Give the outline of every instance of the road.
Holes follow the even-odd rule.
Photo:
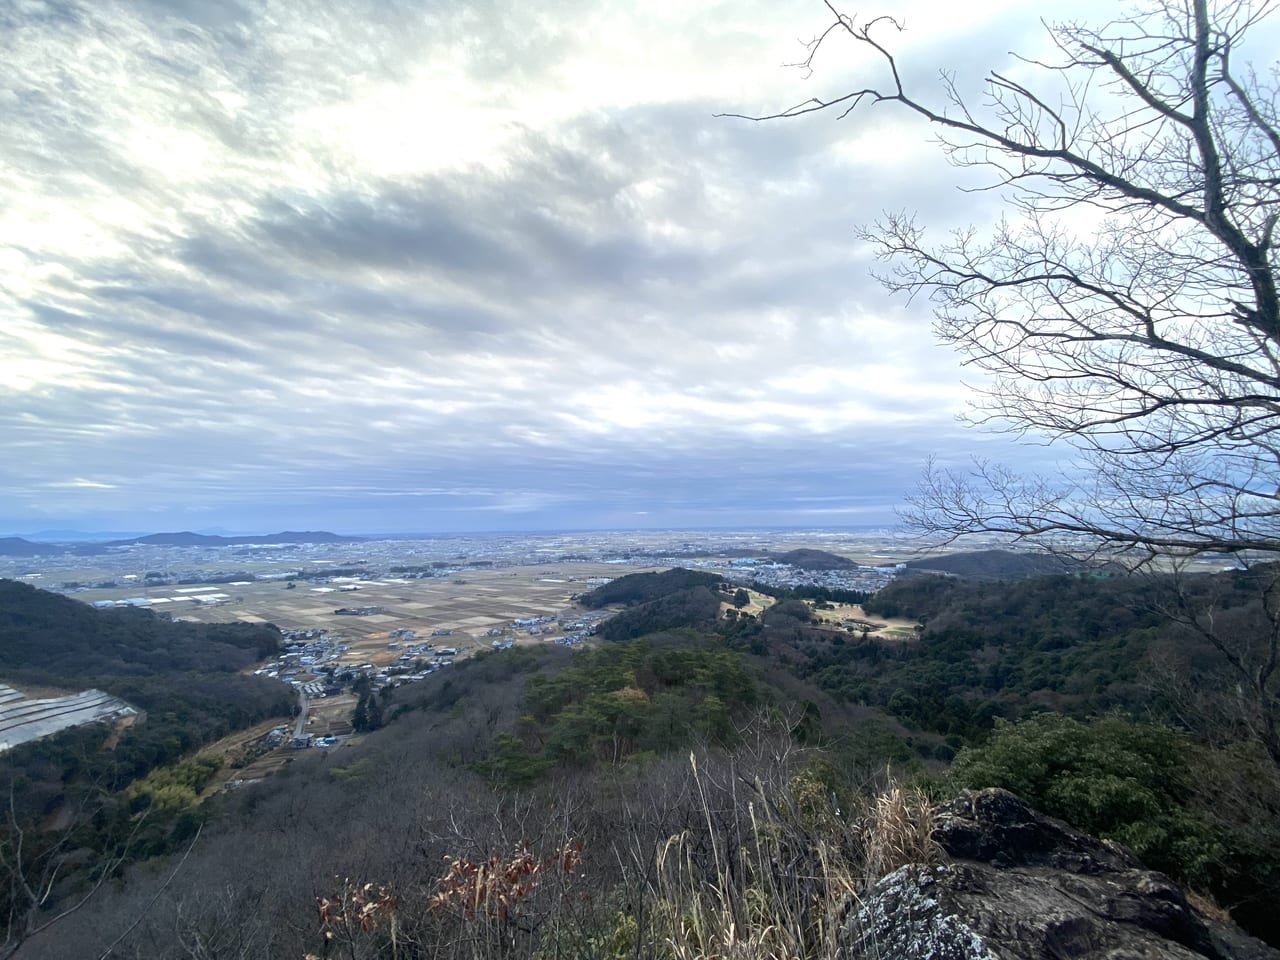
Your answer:
[[[294,730],[294,737],[300,737],[305,735],[308,716],[308,700],[305,693],[300,689],[298,690],[299,706],[299,711]]]

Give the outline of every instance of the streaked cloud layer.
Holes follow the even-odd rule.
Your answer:
[[[853,83],[859,66],[835,57],[810,78],[782,67],[826,21],[820,3],[725,4],[318,2],[27,2],[0,12],[0,432],[0,531],[71,525],[149,529],[327,527],[353,531],[884,522],[928,454],[956,458],[994,442],[953,423],[967,393],[956,360],[930,341],[927,305],[887,300],[853,231],[886,209],[916,209],[939,229],[991,217],[993,197],[964,194],[921,130],[884,113],[759,124],[713,117],[721,111],[767,111]],[[923,83],[945,68],[973,75],[1040,41],[1037,18],[1011,3],[974,10],[918,3],[902,43]]]

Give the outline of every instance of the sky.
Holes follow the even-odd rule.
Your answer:
[[[758,123],[716,115],[767,113],[884,77],[848,45],[831,47],[809,73],[791,66],[830,18],[821,2],[431,2],[427,0],[132,0],[9,0],[0,14],[0,534],[54,529],[396,532],[889,524],[928,456],[959,464],[974,456],[1043,468],[1051,454],[956,422],[980,379],[931,337],[929,303],[891,298],[873,277],[874,258],[855,231],[888,211],[913,211],[933,232],[994,221],[1000,197],[964,191],[974,174],[948,167],[926,128],[887,108]],[[893,40],[908,81],[935,98],[939,70],[973,91],[987,69],[1026,70],[1008,52],[1039,53],[1047,40],[1039,16],[1076,15],[1090,4],[894,2],[908,30]]]

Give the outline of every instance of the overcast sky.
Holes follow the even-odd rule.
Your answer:
[[[956,358],[931,340],[928,303],[890,299],[869,274],[872,261],[854,231],[886,210],[913,210],[936,230],[993,219],[997,197],[964,193],[924,128],[884,109],[758,124],[715,117],[716,112],[767,112],[881,76],[847,46],[833,47],[811,76],[785,67],[828,19],[820,2],[474,2],[154,0],[11,0],[0,7],[0,533],[49,529],[434,531],[889,523],[927,455],[958,462],[975,453],[1032,466],[1046,456],[955,423],[969,392]],[[894,3],[909,31],[897,40],[911,81],[924,89],[949,69],[966,85],[1044,43],[1040,17],[1083,5]]]

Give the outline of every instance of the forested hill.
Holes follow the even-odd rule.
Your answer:
[[[657,573],[630,574],[602,586],[580,598],[583,606],[598,607],[616,603],[624,603],[628,607],[604,623],[597,632],[605,639],[615,641],[640,637],[650,633],[687,626],[713,628],[720,611],[721,593],[729,584],[719,575],[679,568]]]
[[[1018,553],[1005,550],[993,549],[957,553],[909,561],[904,565],[913,572],[941,573],[972,579],[1009,580],[1077,572],[1086,566],[1078,560],[1041,553]]]
[[[10,580],[0,580],[0,677],[57,685],[92,684],[105,677],[141,676],[169,672],[236,672],[278,651],[280,633],[273,625],[232,623],[226,624],[177,623],[148,611],[129,608],[96,610],[69,598]]]
[[[856,563],[848,558],[817,549],[802,548],[789,551],[779,554],[770,554],[770,558],[780,563],[784,563],[802,569],[814,571],[820,571],[850,569],[857,567]]]
[[[650,601],[671,595],[675,592],[701,586],[716,591],[724,581],[720,575],[681,568],[674,568],[660,573],[631,574],[614,580],[591,591],[580,598],[582,604],[590,608],[597,608],[616,603],[631,605]]]
[[[280,631],[271,624],[202,624],[174,622],[150,611],[128,608],[97,610],[63,596],[9,580],[0,580],[0,681],[106,691],[147,712],[147,720],[132,727],[116,747],[111,778],[122,784],[156,764],[176,759],[187,750],[262,719],[290,713],[295,698],[287,686],[273,679],[243,674],[243,669],[279,651]],[[51,741],[80,743],[94,749],[105,734],[89,728],[57,735]],[[34,743],[6,754],[6,762],[21,767],[26,756],[58,748]]]
[[[132,858],[163,852],[186,837],[196,822],[176,808],[156,808],[141,816],[141,804],[123,791],[161,766],[177,763],[197,748],[259,721],[291,715],[296,700],[290,687],[275,680],[241,673],[242,669],[279,649],[280,632],[272,625],[176,623],[144,609],[95,610],[76,601],[11,580],[0,580],[0,681],[78,689],[96,688],[117,696],[143,712],[127,728],[92,722],[16,746],[0,755],[0,795],[7,797],[8,818],[29,837],[20,861],[0,856],[0,915],[12,917],[31,907],[17,876],[53,869],[60,882],[50,904],[82,887],[124,847]],[[65,814],[78,826],[73,837],[47,828]],[[71,856],[59,852],[60,845],[73,841]]]

